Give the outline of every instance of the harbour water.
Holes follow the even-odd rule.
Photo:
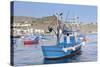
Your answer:
[[[76,55],[72,57],[66,58],[55,60],[48,60],[44,59],[43,54],[41,49],[41,45],[36,45],[24,46],[21,40],[22,39],[15,39],[14,50],[14,64],[17,65],[32,65],[43,64],[47,64],[60,63],[64,63],[79,62],[87,62],[96,61],[97,59],[97,34],[91,34],[87,35],[88,40],[85,46],[82,47],[81,52],[81,53]],[[49,38],[48,40],[50,40],[50,45],[52,43],[56,44],[54,43],[56,42],[52,42],[56,40],[52,40],[53,39],[55,38],[52,38],[51,40]],[[47,41],[43,40],[46,42],[49,42]],[[42,42],[41,44],[43,44]]]

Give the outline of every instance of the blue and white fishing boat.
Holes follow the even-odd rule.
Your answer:
[[[59,18],[57,16],[58,21],[57,24],[58,22],[57,31],[55,31],[52,27],[48,27],[48,29],[50,32],[54,31],[56,35],[57,40],[57,44],[53,46],[42,46],[42,47],[44,58],[49,59],[56,59],[60,58],[67,57],[71,56],[76,55],[76,54],[81,52],[81,48],[83,44],[84,45],[85,44],[85,40],[84,37],[79,34],[78,34],[77,30],[73,30],[72,28],[72,30],[68,30],[63,23],[63,29],[61,26],[62,22],[59,22]],[[63,36],[63,42],[60,42],[60,30],[62,30],[61,36],[62,34]],[[63,14],[61,13],[58,15],[60,16]]]

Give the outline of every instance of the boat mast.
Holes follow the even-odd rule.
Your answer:
[[[57,15],[57,35],[56,33],[57,39],[57,45],[61,44],[60,43],[60,34],[61,22],[59,19],[59,17],[64,13],[59,13],[61,14],[56,13]]]
[[[55,34],[57,38],[57,45],[61,44],[60,43],[60,32],[61,26],[61,22],[60,18],[63,13],[56,13],[57,26],[57,31],[55,31],[52,27],[48,26],[49,33],[50,32],[52,32],[52,30]]]

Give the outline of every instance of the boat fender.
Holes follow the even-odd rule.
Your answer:
[[[75,47],[72,47],[72,50],[75,51],[76,50]]]
[[[65,49],[63,46],[62,50],[65,52],[67,52],[68,51],[66,47]]]

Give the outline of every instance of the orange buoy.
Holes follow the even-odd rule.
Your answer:
[[[84,37],[80,39],[82,43],[83,42],[86,42],[88,40]]]

